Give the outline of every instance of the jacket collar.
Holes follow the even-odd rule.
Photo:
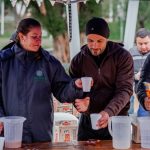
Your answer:
[[[23,61],[24,60],[27,58],[30,60],[33,60],[40,59],[42,53],[41,52],[41,47],[39,51],[35,52],[26,51],[26,50],[22,48],[19,44],[15,44],[12,48],[14,50],[15,56],[19,59]]]
[[[105,50],[107,50],[107,54],[105,55],[109,56],[107,55],[111,55],[116,52],[117,52],[118,49],[123,48],[123,44],[122,43],[118,43],[110,41],[109,42],[108,40],[107,45]],[[84,53],[82,54],[87,55],[91,54],[91,53],[87,45],[87,44],[81,47],[81,53]]]

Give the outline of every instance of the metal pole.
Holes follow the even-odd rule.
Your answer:
[[[128,50],[133,47],[134,43],[134,42],[136,27],[138,12],[139,4],[139,0],[129,0],[128,5],[127,15],[126,22],[125,32],[124,39],[124,45],[127,50]]]
[[[70,52],[70,61],[80,50],[80,38],[79,25],[78,14],[77,3],[71,3],[71,27],[72,25],[71,29],[72,35],[70,40],[72,40],[69,42]],[[66,5],[67,14],[68,30],[69,32],[67,33],[71,32],[69,30],[69,18],[68,5]]]
[[[109,0],[109,22],[112,22],[113,20],[113,4],[112,0]]]
[[[0,2],[1,6],[1,29],[0,32],[1,30],[0,34],[3,35],[4,35],[4,0],[1,0],[1,4]]]

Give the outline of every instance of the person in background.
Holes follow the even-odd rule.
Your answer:
[[[53,105],[52,94],[61,102],[73,102],[77,98],[82,98],[83,94],[82,87],[82,83],[80,79],[73,80],[66,74],[64,69],[58,60],[56,59],[41,47],[41,43],[42,31],[40,23],[36,20],[31,18],[28,18],[21,20],[17,28],[16,34],[17,42],[14,43],[12,47],[8,47],[0,52],[0,117],[7,116],[22,116],[26,118],[23,128],[23,142],[26,143],[39,142],[48,141],[52,141],[53,120],[54,114]],[[1,125],[1,131],[3,128],[2,123]]]
[[[145,60],[150,53],[150,32],[149,30],[144,28],[141,28],[137,31],[136,36],[136,40],[135,38],[136,44],[136,46],[135,46],[128,51],[131,53],[131,54],[133,58],[134,62],[134,89],[136,95],[137,87],[138,83],[140,79],[141,71],[143,65]],[[137,116],[150,116],[150,113],[147,111],[139,104],[139,107],[137,112]],[[129,114],[135,113],[134,112],[134,96],[132,96],[130,100],[131,101],[131,105],[129,110]]]
[[[81,115],[79,123],[78,136],[78,140],[81,141],[85,140],[94,139],[106,140],[111,139],[110,135],[107,128],[108,124],[109,117],[119,115],[128,115],[128,110],[130,105],[130,101],[129,101],[133,91],[133,77],[134,73],[133,68],[133,61],[132,57],[128,51],[123,48],[121,44],[114,42],[108,40],[110,33],[109,27],[107,23],[103,18],[94,17],[88,21],[86,25],[87,44],[82,47],[80,52],[73,58],[70,65],[69,72],[72,78],[78,78],[86,76],[92,77],[94,84],[91,90],[87,95],[88,97],[81,99],[76,99],[75,105],[78,111],[81,112]],[[93,130],[91,126],[90,113],[98,113],[102,116],[99,120],[97,124],[100,130]]]
[[[148,82],[146,83],[150,84],[150,55],[148,55],[146,59],[142,68],[141,73],[140,79],[137,87],[137,96],[140,103],[145,110],[150,112],[150,95],[148,94],[147,93],[146,88],[144,82]],[[150,94],[150,91],[149,92]]]

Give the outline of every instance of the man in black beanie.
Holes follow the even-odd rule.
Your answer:
[[[133,60],[129,52],[123,48],[121,44],[114,42],[108,40],[110,33],[109,27],[106,21],[102,18],[94,17],[87,22],[86,27],[87,44],[82,47],[80,52],[72,59],[70,67],[69,72],[72,78],[76,78],[81,77],[88,76],[93,78],[94,84],[92,88],[90,93],[84,93],[88,96],[83,99],[76,99],[75,106],[78,111],[81,112],[81,115],[79,123],[78,138],[79,141],[94,139],[107,140],[112,139],[107,129],[109,117],[113,116],[122,115],[128,115],[128,110],[130,106],[130,98],[132,94],[133,80]],[[92,129],[90,115],[92,113],[98,113],[102,116],[97,122],[97,130]]]

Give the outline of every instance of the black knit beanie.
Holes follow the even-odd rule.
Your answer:
[[[110,37],[109,36],[109,32],[110,33],[109,27],[107,23],[104,19],[96,17],[94,17],[88,21],[86,25],[86,35],[91,34],[97,34],[102,36],[106,38]]]

